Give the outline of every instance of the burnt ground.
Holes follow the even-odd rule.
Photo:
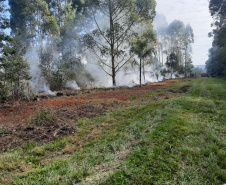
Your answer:
[[[76,129],[72,126],[80,119],[86,117],[91,117],[104,114],[116,107],[119,108],[141,103],[146,103],[175,97],[182,93],[187,92],[191,86],[187,85],[176,89],[171,89],[150,98],[139,98],[148,94],[164,88],[182,79],[176,79],[174,80],[170,80],[163,82],[149,84],[142,87],[138,87],[130,88],[87,91],[85,94],[81,94],[71,97],[59,97],[47,99],[43,99],[35,102],[22,102],[16,106],[12,107],[6,106],[1,106],[0,111],[0,151],[7,150],[5,149],[32,142],[48,142],[62,135],[71,135],[76,134]]]

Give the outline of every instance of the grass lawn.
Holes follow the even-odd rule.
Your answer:
[[[214,78],[199,78],[192,81],[179,82],[168,88],[176,88],[191,84],[192,86],[188,92],[178,97],[153,103],[136,105],[131,107],[113,111],[104,115],[88,119],[83,119],[74,125],[77,131],[77,135],[64,137],[56,140],[48,144],[44,144],[35,143],[15,148],[10,151],[0,154],[0,184],[14,184],[41,185],[46,184],[50,185],[61,184],[160,184],[188,184],[201,185],[208,184],[221,185],[226,183],[226,79]],[[0,134],[5,131],[0,129]],[[146,96],[142,98],[150,98],[150,96]]]

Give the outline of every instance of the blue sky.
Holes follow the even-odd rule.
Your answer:
[[[208,0],[156,0],[157,2],[157,13],[160,13],[165,15],[167,19],[168,23],[169,23],[176,19],[179,20],[183,21],[185,24],[190,23],[192,27],[194,30],[195,38],[195,42],[193,46],[193,61],[194,65],[204,65],[206,61],[208,58],[208,51],[212,44],[212,38],[208,38],[208,33],[212,31],[211,24],[213,21],[212,17],[210,15],[209,10],[208,8],[209,4]]]

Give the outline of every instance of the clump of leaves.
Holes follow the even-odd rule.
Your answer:
[[[0,135],[2,135],[6,133],[7,131],[7,129],[2,127],[0,127]]]
[[[4,103],[4,102],[8,101],[9,97],[9,94],[6,90],[2,85],[0,82],[0,102]]]
[[[28,163],[34,164],[38,164],[41,160],[42,158],[39,156],[29,156],[28,159],[27,157],[25,161]]]
[[[38,112],[36,117],[32,119],[31,124],[38,126],[49,126],[56,122],[56,116],[55,118],[53,111],[52,113],[50,109],[43,109],[39,112]]]
[[[45,154],[45,150],[43,148],[39,147],[36,147],[32,150],[34,155],[37,156],[44,156]]]
[[[138,98],[136,96],[132,96],[131,99],[132,100],[136,100]]]

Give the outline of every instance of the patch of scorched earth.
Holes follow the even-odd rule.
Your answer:
[[[12,125],[24,123],[31,119],[34,116],[35,112],[39,111],[44,108],[58,109],[61,108],[70,107],[74,109],[75,106],[79,107],[92,100],[100,101],[105,102],[110,100],[113,101],[125,102],[125,103],[130,101],[131,97],[135,96],[136,97],[140,97],[145,95],[149,92],[154,92],[159,89],[161,89],[176,82],[182,79],[174,79],[176,80],[171,80],[163,82],[149,84],[142,87],[137,87],[126,89],[120,89],[104,91],[95,92],[91,93],[78,95],[73,97],[65,97],[46,99],[41,100],[37,102],[27,102],[29,103],[22,102],[19,106],[15,107],[5,107],[0,108],[0,126],[5,125]]]

